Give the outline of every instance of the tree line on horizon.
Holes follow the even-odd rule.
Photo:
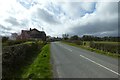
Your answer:
[[[90,35],[84,35],[81,37],[77,36],[79,35],[74,35],[70,37],[69,38],[69,34],[63,34],[62,37],[64,40],[75,40],[88,41],[109,41],[120,42],[120,37],[116,37],[108,36],[101,37]]]

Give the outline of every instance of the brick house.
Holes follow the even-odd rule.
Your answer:
[[[29,30],[22,30],[20,36],[19,34],[18,39],[26,40],[27,39],[36,39],[39,40],[37,39],[45,41],[46,39],[46,35],[44,31],[40,31],[34,28],[34,29],[29,28],[31,29]]]

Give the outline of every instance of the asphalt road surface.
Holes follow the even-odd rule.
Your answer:
[[[119,75],[120,77],[120,74],[118,72],[118,59],[116,59],[103,55],[102,55],[92,52],[86,50],[71,46],[58,42],[52,42],[51,45],[51,58],[53,66],[54,73],[54,77],[59,78],[118,78]]]

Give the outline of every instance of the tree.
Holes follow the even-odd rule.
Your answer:
[[[2,42],[6,42],[9,38],[10,37],[2,37]]]
[[[70,39],[73,40],[78,40],[79,39],[78,35],[74,35],[73,37],[72,35]]]
[[[94,36],[87,35],[83,35],[82,39],[85,41],[92,41],[93,37]]]
[[[67,40],[69,36],[68,34],[63,34],[62,36],[64,40]]]

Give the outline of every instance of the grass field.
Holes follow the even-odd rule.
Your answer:
[[[95,43],[99,43],[112,44],[120,44],[120,42],[115,42],[103,41],[94,41]],[[89,46],[90,45],[90,41],[83,41],[87,44],[84,46]]]
[[[52,78],[52,70],[51,72],[52,68],[50,62],[50,44],[45,45],[42,49],[42,50],[32,64],[24,69],[24,73],[22,74],[22,78]]]
[[[83,45],[76,45],[75,43],[63,42],[63,43],[73,46],[81,48],[94,52],[104,55],[105,55],[115,58],[120,58],[120,54],[114,54],[109,52],[105,52],[100,50],[94,49],[90,47],[89,46],[90,42],[88,41],[83,41],[87,44]],[[109,42],[101,41],[100,43],[106,43],[111,44],[109,43],[116,44],[119,42]],[[100,42],[96,42],[98,43]]]
[[[95,43],[100,43],[111,44],[120,44],[120,42],[115,42],[103,41],[95,41]]]

